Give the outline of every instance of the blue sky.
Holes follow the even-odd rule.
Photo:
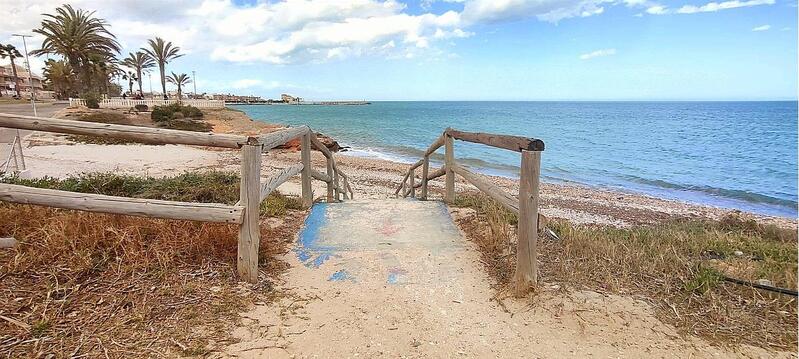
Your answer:
[[[537,0],[460,0],[412,2],[361,0],[347,2],[294,0],[286,2],[231,2],[227,0],[177,1],[165,8],[156,0],[106,4],[97,0],[73,1],[74,6],[97,11],[98,16],[106,18],[128,52],[144,44],[146,38],[158,35],[178,43],[188,54],[170,64],[168,70],[197,74],[198,92],[230,92],[276,98],[282,91],[311,99],[427,100],[752,100],[797,99],[797,2],[774,0],[737,0],[722,2],[703,0],[667,1],[633,0]],[[24,5],[15,0],[0,0],[1,7],[18,11],[11,23],[0,25],[0,42],[15,42],[10,33],[30,30],[42,20],[40,14],[59,5],[62,1],[36,0]],[[161,87],[154,75],[153,88]],[[42,58],[31,62],[40,67]]]

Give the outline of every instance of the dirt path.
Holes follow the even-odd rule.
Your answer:
[[[357,200],[346,203],[314,206],[293,250],[285,258],[291,265],[279,290],[283,296],[274,304],[257,306],[243,315],[244,325],[233,334],[242,341],[215,356],[224,358],[405,357],[504,357],[691,357],[770,356],[774,354],[753,348],[743,348],[745,354],[714,347],[696,338],[681,339],[674,329],[658,321],[646,303],[630,298],[587,292],[565,293],[554,286],[543,285],[545,291],[531,301],[520,301],[496,295],[479,261],[478,252],[465,241],[442,203],[407,200]]]

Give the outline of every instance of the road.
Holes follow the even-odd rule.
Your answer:
[[[16,133],[15,129],[0,128],[0,169],[4,168],[6,159],[7,159]],[[10,104],[0,103],[0,113],[5,113],[34,116],[31,104],[17,104],[19,103]],[[37,105],[37,114],[41,117],[50,117],[56,112],[66,107],[67,103],[42,103]],[[30,131],[20,131],[20,134],[23,138],[32,132]]]

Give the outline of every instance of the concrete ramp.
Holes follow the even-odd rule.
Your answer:
[[[401,284],[428,278],[441,278],[450,277],[440,268],[445,267],[435,259],[442,255],[451,255],[453,251],[463,251],[464,242],[445,205],[440,202],[409,199],[390,200],[359,200],[328,204],[324,203],[316,204],[307,219],[294,250],[298,258],[306,267],[323,272],[330,281],[343,281],[366,284]]]

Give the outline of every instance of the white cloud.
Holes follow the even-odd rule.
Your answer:
[[[649,14],[656,15],[660,15],[665,14],[669,11],[664,6],[660,5],[654,5],[649,7],[644,11]]]
[[[759,26],[752,28],[752,31],[756,32],[765,31],[769,30],[771,27],[770,25],[761,25],[763,26]]]
[[[580,55],[579,59],[584,60],[588,60],[593,58],[600,57],[615,55],[616,54],[616,50],[615,48],[612,48],[608,49],[602,49],[598,50],[588,53]]]
[[[735,8],[756,6],[763,5],[773,5],[776,0],[752,0],[744,1],[733,0],[729,1],[725,1],[720,3],[715,2],[711,2],[701,6],[687,5],[681,7],[676,12],[680,14],[689,14],[705,12],[715,12],[721,10],[731,9]]]
[[[579,17],[585,17],[600,14],[605,10],[600,4],[613,2],[609,0],[540,0],[536,1],[518,0],[504,0],[500,1],[490,0],[472,0],[465,3],[462,17],[465,22],[470,23],[486,22],[488,23],[519,20],[526,18],[535,17],[542,21],[555,22],[568,18]]]

